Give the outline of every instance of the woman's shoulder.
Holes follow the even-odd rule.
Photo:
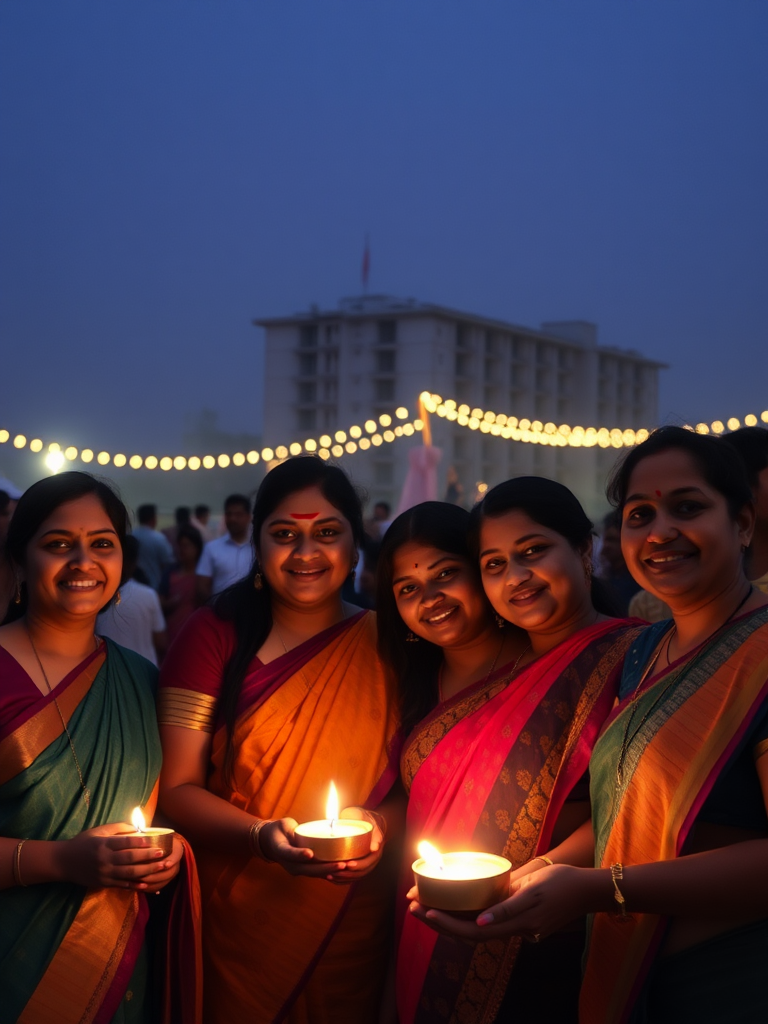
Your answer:
[[[233,623],[219,617],[211,607],[204,607],[195,611],[185,622],[171,645],[165,658],[160,676],[160,688],[173,687],[215,694],[219,690],[224,670],[236,647],[236,631]]]
[[[619,689],[619,700],[623,699],[636,689],[641,679],[647,663],[661,636],[669,629],[671,620],[666,619],[638,629],[638,625],[635,621],[634,628],[639,630],[625,658],[623,671]]]
[[[113,669],[123,669],[122,675],[126,674],[131,680],[147,687],[153,696],[156,692],[158,687],[158,668],[144,656],[115,642],[108,637],[104,637],[103,640],[106,646],[107,660]]]

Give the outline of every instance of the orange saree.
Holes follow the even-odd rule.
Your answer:
[[[394,895],[377,880],[377,872],[351,887],[333,885],[324,880],[291,876],[277,864],[200,849],[197,853],[203,896],[206,1021],[215,1024],[245,1019],[256,1024],[279,1022],[370,1021],[375,1015],[387,958],[388,922]],[[336,784],[342,804],[375,807],[387,793],[397,775],[396,704],[377,656],[375,615],[363,612],[330,629],[265,666],[255,659],[243,686],[234,736],[235,760],[231,784],[223,776],[227,730],[213,718],[210,791],[259,818],[292,817],[301,822],[322,817],[330,781]],[[207,609],[193,616],[183,636],[186,663],[212,665],[218,658],[222,671],[233,641],[229,626]],[[186,709],[205,696],[185,689],[183,672],[173,670],[164,674],[165,697],[161,696],[161,723],[182,724]]]

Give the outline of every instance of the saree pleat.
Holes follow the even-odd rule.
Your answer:
[[[0,834],[21,839],[64,840],[103,823],[129,820],[132,808],[149,801],[160,767],[160,749],[154,713],[154,670],[147,661],[109,642],[57,696],[68,723],[85,783],[91,792],[90,806],[86,806],[68,740],[54,706],[43,700],[39,714],[23,715],[18,727],[3,730],[3,773],[0,788]],[[102,1006],[119,1004],[140,947],[146,915],[145,897],[117,889],[88,891],[67,882],[8,889],[0,893],[0,942],[1,1020],[68,1024],[97,1022]]]
[[[590,766],[596,867],[609,867],[612,863],[637,864],[677,858],[698,812],[717,779],[768,696],[768,609],[762,609],[728,627],[681,671],[675,665],[648,680],[641,692],[621,704],[596,746]],[[633,914],[630,922],[608,914],[597,914],[591,921],[584,983],[581,998],[581,1018],[588,1024],[617,1024],[628,1020],[662,939],[668,920],[657,915]],[[626,738],[631,714],[640,726]],[[621,780],[616,773],[622,751],[625,758]]]
[[[369,1021],[374,1012],[386,964],[387,922],[393,894],[378,883],[376,872],[351,888],[330,885],[325,880],[290,876],[279,865],[202,850],[198,854],[205,926],[206,1022],[304,1020],[321,1023],[326,1020]],[[322,818],[330,781],[337,785],[342,806],[356,804],[374,807],[385,797],[397,774],[395,702],[376,655],[375,617],[368,614],[357,617],[323,644],[308,642],[303,659],[290,652],[281,678],[279,660],[261,668],[243,688],[251,694],[251,705],[240,712],[234,736],[235,760],[232,782],[226,781],[223,769],[226,744],[225,730],[221,727],[213,738],[211,791],[261,819],[289,816],[301,821]],[[358,962],[356,973],[344,969],[344,958],[353,952]],[[335,1005],[338,1017],[326,1016]]]
[[[401,763],[409,795],[407,853],[415,853],[415,842],[426,837],[442,850],[471,849],[504,855],[517,867],[548,846],[554,825],[568,795],[585,772],[596,736],[613,703],[624,655],[639,631],[625,622],[611,621],[583,630],[515,675],[508,670],[463,692],[431,714],[408,739]],[[403,921],[398,958],[398,1002],[401,1024],[453,1021],[463,1024],[490,1024],[496,1017],[521,944],[519,938],[468,945],[442,937],[408,914]]]

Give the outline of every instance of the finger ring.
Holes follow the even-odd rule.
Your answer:
[[[541,938],[541,934],[539,933],[532,933],[530,937],[530,941],[534,943],[538,943],[539,942]]]

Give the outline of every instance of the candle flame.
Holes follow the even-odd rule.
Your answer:
[[[417,848],[420,856],[432,868],[438,870],[443,870],[444,866],[444,862],[442,856],[435,846],[427,841],[420,841]]]
[[[339,816],[339,801],[337,791],[333,781],[330,785],[328,798],[326,806],[326,819],[331,821],[331,828]]]
[[[137,832],[144,832],[146,829],[146,823],[140,807],[136,807],[132,813],[132,818],[131,816],[132,823]]]

